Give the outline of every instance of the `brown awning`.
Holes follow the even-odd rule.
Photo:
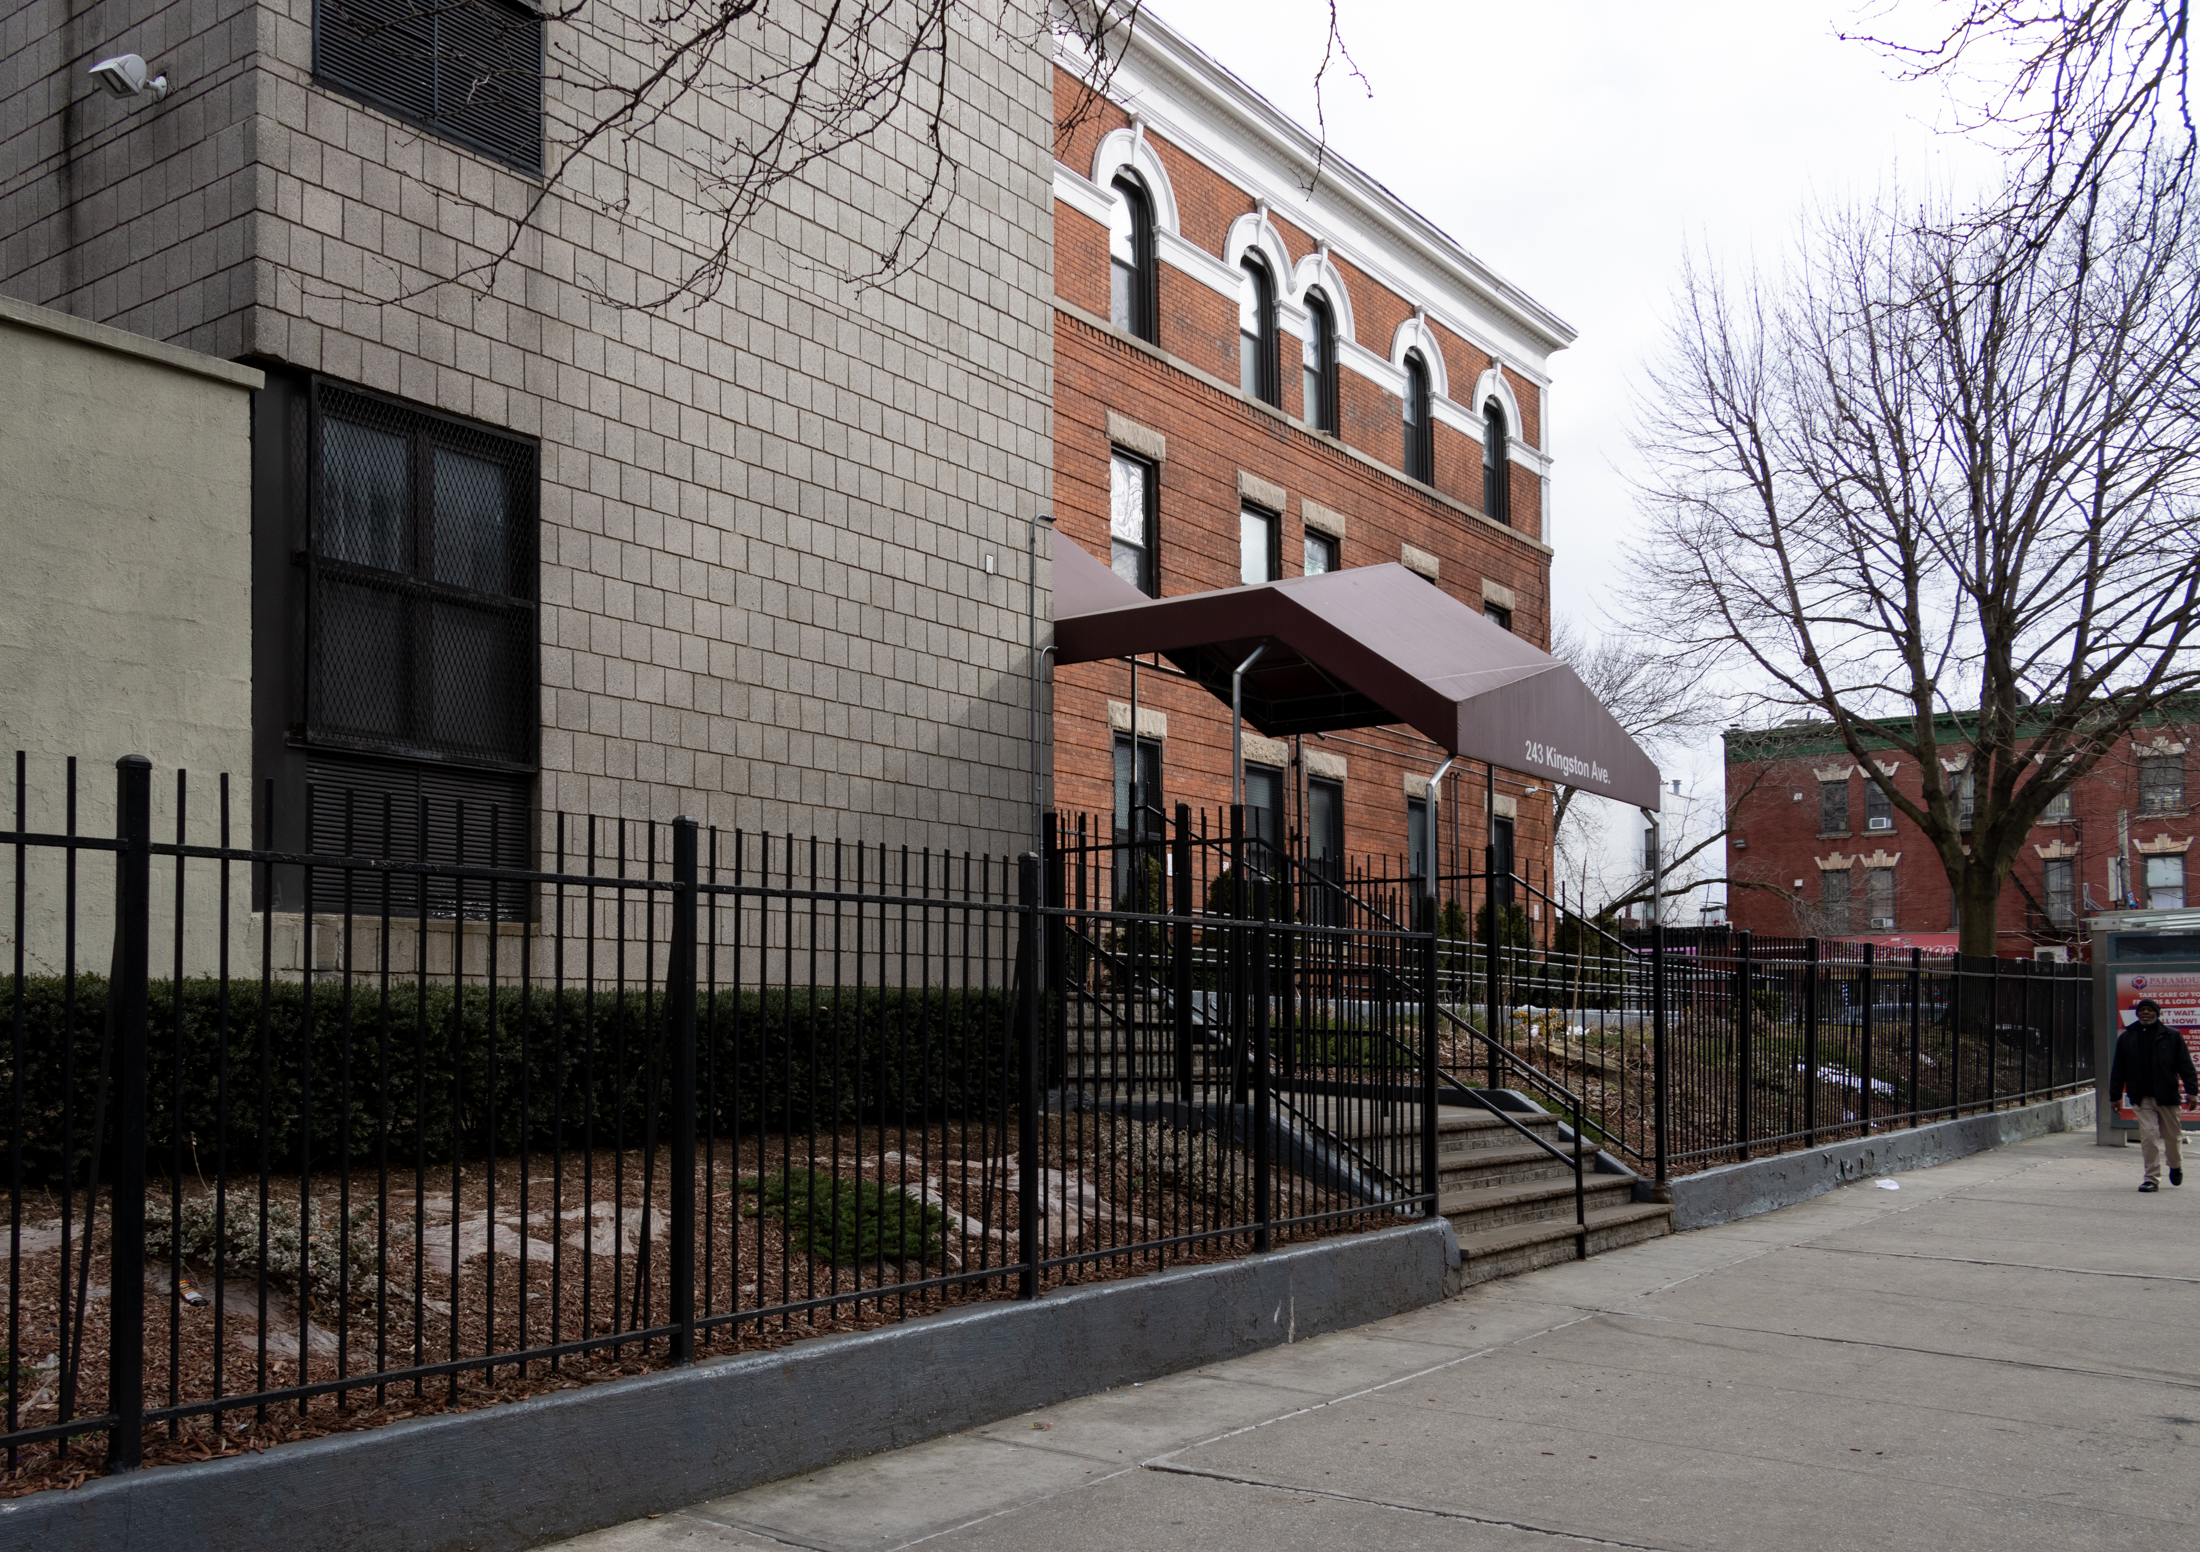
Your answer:
[[[1053,544],[1056,662],[1067,664],[1158,652],[1227,703],[1233,670],[1260,644],[1268,648],[1244,680],[1245,720],[1269,737],[1395,724],[1410,725],[1453,754],[1529,773],[1639,807],[1658,807],[1658,768],[1567,667],[1402,567],[1388,564],[1162,599],[1148,598],[1058,531]]]

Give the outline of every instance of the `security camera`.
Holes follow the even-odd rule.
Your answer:
[[[127,53],[104,60],[92,67],[89,73],[118,98],[129,98],[148,92],[156,103],[167,95],[169,86],[165,76],[149,76],[149,70],[144,58],[134,53]]]

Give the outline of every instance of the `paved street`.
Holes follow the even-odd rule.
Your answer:
[[[2138,1149],[2098,1150],[2088,1134],[2049,1137],[1899,1178],[1900,1191],[1861,1184],[1794,1209],[1486,1286],[1437,1308],[1129,1389],[1114,1391],[567,1542],[570,1552],[655,1552],[659,1548],[1020,1549],[1066,1552],[1115,1547],[1528,1549],[1570,1544],[1737,1548],[2163,1547],[2182,1544],[2200,1520],[2200,1184],[2140,1196]]]

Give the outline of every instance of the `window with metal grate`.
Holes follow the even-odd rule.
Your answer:
[[[537,709],[536,456],[532,443],[318,381],[313,390],[304,643],[307,661],[304,737],[309,746],[521,772],[535,766]]]
[[[459,0],[454,4],[409,0],[316,0],[314,19],[314,73],[317,80],[524,171],[541,172],[543,165],[543,22],[531,9],[502,0]]]

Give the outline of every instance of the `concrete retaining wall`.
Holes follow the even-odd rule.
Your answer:
[[[1703,1228],[1797,1204],[1857,1179],[1927,1167],[2008,1143],[2053,1132],[2088,1129],[2093,1125],[2094,1095],[2089,1092],[2009,1110],[1883,1133],[1873,1137],[1718,1168],[1671,1181],[1675,1232]]]
[[[1440,1299],[1458,1252],[1448,1224],[1439,1219],[1238,1261],[1064,1290],[1030,1303],[995,1303],[783,1349],[543,1396],[480,1412],[430,1418],[289,1445],[240,1459],[159,1468],[0,1504],[0,1547],[56,1552],[189,1552],[272,1546],[324,1552],[509,1552],[991,1421],[1064,1399],[1221,1360],[1415,1309]]]

